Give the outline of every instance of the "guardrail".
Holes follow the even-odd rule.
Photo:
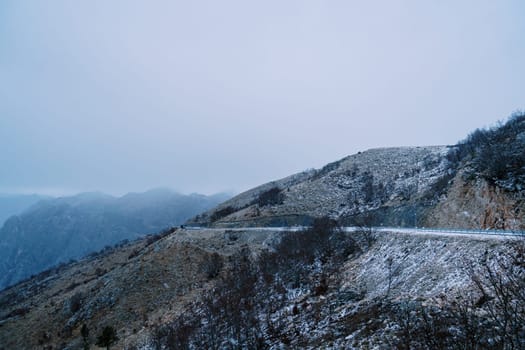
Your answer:
[[[380,231],[415,231],[419,232],[440,233],[468,234],[493,235],[521,236],[525,236],[525,231],[515,230],[489,230],[491,229],[483,230],[466,229],[450,228],[434,228],[416,227],[412,228],[404,227],[373,227],[373,229]]]
[[[479,230],[469,229],[447,228],[437,228],[415,227],[392,227],[376,226],[374,227],[367,227],[371,230],[383,232],[392,232],[407,233],[411,232],[416,233],[440,233],[463,234],[467,235],[470,234],[487,235],[508,236],[525,237],[525,231],[515,230]],[[190,230],[219,230],[242,231],[297,231],[307,229],[308,226],[271,227],[247,227],[225,228],[212,228],[192,226],[185,227]],[[349,226],[341,228],[347,232],[354,232],[364,228],[357,226]]]

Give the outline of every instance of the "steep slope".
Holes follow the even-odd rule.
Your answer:
[[[189,221],[193,225],[212,228],[175,229],[106,250],[100,254],[52,270],[0,292],[0,348],[34,349],[79,349],[83,342],[92,344],[105,326],[115,327],[120,340],[114,345],[115,349],[231,349],[235,348],[286,349],[399,349],[514,349],[525,348],[525,243],[521,236],[499,236],[405,232],[375,232],[371,225],[427,226],[514,229],[524,229],[524,150],[525,116],[518,115],[500,127],[476,132],[456,146],[375,149],[344,158],[319,170],[311,170],[260,186],[229,200]],[[269,227],[252,229],[242,226],[285,225],[312,224],[307,230],[286,232]],[[349,233],[337,228],[336,221],[322,216],[328,216],[344,224],[365,225]],[[90,333],[82,340],[81,330],[84,324]]]
[[[204,264],[213,252],[220,252],[221,259],[226,259],[244,246],[261,247],[269,232],[250,232],[231,241],[224,232],[202,232],[174,229],[161,235],[152,236],[111,249],[107,249],[100,254],[47,271],[34,278],[0,292],[0,349],[31,349],[39,347],[62,348],[79,346],[79,327],[85,322],[94,334],[107,324],[119,329],[118,335],[125,341],[118,346],[122,348],[131,340],[139,340],[148,335],[153,326],[169,320],[189,303],[197,299],[210,282]]]
[[[310,170],[260,186],[245,192],[190,220],[188,224],[196,226],[223,227],[307,225],[316,217],[329,216],[346,225],[375,225],[413,227],[425,227],[525,230],[525,115],[515,114],[505,123],[491,129],[477,130],[463,141],[454,146],[387,148],[373,149],[350,156],[329,164],[319,170]]]
[[[148,233],[157,232],[168,227],[180,225],[190,217],[215,205],[225,199],[223,195],[208,197],[200,195],[185,196],[166,190],[154,190],[144,193],[129,194],[119,198],[97,193],[87,193],[75,196],[41,201],[20,215],[9,218],[0,231],[0,289],[48,268],[59,263],[80,257],[126,239],[134,239]]]
[[[289,244],[295,240],[293,235],[280,245],[284,233],[271,231],[185,230],[177,229],[155,237],[150,237],[50,271],[0,292],[0,349],[79,348],[82,343],[80,328],[85,324],[90,331],[89,343],[93,343],[96,336],[106,326],[114,326],[120,339],[114,349],[151,349],[171,339],[169,349],[174,349],[184,342],[192,341],[199,348],[228,348],[229,333],[234,337],[238,326],[241,342],[254,345],[241,334],[258,333],[266,347],[289,348],[361,348],[365,346],[388,346],[388,341],[395,341],[395,327],[379,326],[389,314],[376,315],[374,310],[382,305],[394,305],[401,300],[417,300],[429,303],[443,302],[443,295],[452,298],[472,289],[469,271],[481,265],[489,250],[494,257],[500,255],[512,244],[512,239],[493,237],[445,236],[381,233],[368,242],[360,233],[347,234],[344,245],[341,234],[336,242],[319,250],[318,239],[305,246],[303,237],[297,251]],[[310,261],[310,253],[321,258]]]
[[[427,224],[440,226],[453,225],[457,227],[471,227],[487,229],[525,230],[525,114],[517,113],[509,118],[507,122],[489,129],[478,129],[452,149],[447,156],[456,175],[447,188],[446,196],[432,210],[427,217]]]
[[[438,203],[429,210],[421,224],[427,227],[457,228],[492,229],[515,231],[525,231],[525,198],[523,192],[514,192],[508,191],[481,178],[470,179],[463,169],[452,180],[446,192]]]

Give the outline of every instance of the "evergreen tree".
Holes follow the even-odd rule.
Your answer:
[[[83,346],[84,350],[89,350],[89,330],[86,324],[84,324],[81,329],[81,334],[83,341]]]
[[[107,326],[103,329],[102,334],[101,334],[97,337],[97,341],[95,345],[99,346],[100,347],[106,347],[107,350],[109,350],[111,345],[115,344],[118,340],[119,340],[115,329],[111,326]]]

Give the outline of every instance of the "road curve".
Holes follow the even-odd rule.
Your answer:
[[[390,227],[362,227],[350,226],[341,228],[346,232],[354,232],[363,229],[370,229],[379,232],[405,233],[414,234],[431,234],[474,235],[497,236],[506,236],[521,237],[525,238],[525,231],[495,230],[480,230],[466,229],[442,228]],[[189,230],[210,230],[223,231],[227,230],[234,231],[298,231],[308,228],[307,226],[274,227],[247,227],[225,228],[212,228],[193,226],[186,226],[185,228]]]

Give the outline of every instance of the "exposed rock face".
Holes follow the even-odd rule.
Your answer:
[[[190,225],[220,227],[308,225],[314,217],[329,216],[346,225],[353,225],[362,221],[363,214],[369,216],[370,224],[388,226],[523,230],[525,226],[525,204],[523,192],[510,192],[464,171],[468,164],[449,163],[447,155],[451,147],[435,147],[391,148],[374,149],[351,156],[330,164],[319,170],[311,170],[252,189],[191,220]],[[261,198],[273,190],[281,191],[273,203],[265,199],[261,205]]]
[[[510,193],[489,183],[483,179],[465,180],[466,175],[462,171],[454,179],[445,196],[429,213],[424,224],[429,227],[445,227],[514,230],[523,230],[525,226],[525,217],[523,196],[518,193]]]

